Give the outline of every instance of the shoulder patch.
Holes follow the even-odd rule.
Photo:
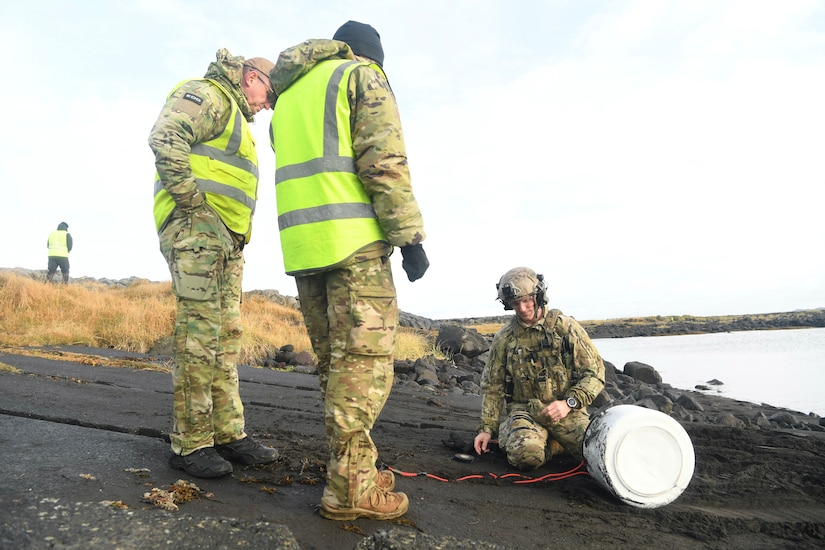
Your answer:
[[[202,105],[204,99],[190,92],[186,92],[183,96],[183,99],[188,100],[197,104],[198,105]]]

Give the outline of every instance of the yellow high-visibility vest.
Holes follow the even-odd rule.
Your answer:
[[[222,133],[212,140],[192,145],[190,152],[190,164],[199,190],[205,193],[206,202],[216,211],[229,229],[238,234],[248,236],[257,198],[257,190],[259,177],[255,141],[247,122],[233,98],[217,81],[209,79],[211,83],[218,87],[231,102],[232,108],[229,120]],[[176,206],[173,198],[164,188],[157,171],[155,175],[154,216],[157,231],[161,228]]]
[[[286,273],[293,274],[335,266],[368,244],[386,240],[386,236],[379,224],[370,198],[358,176],[354,156],[350,126],[350,107],[347,94],[349,76],[354,68],[365,63],[351,60],[325,60],[293,84],[278,97],[271,123],[272,146],[276,154],[276,195],[281,245]]]
[[[69,253],[67,239],[68,232],[64,230],[55,230],[50,233],[48,240],[48,256],[55,257],[68,257]]]

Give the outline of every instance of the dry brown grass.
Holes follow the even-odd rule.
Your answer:
[[[80,285],[53,285],[13,274],[0,274],[0,344],[18,346],[64,345],[71,344],[118,349],[123,351],[146,352],[154,342],[171,332],[174,315],[174,301],[169,283],[137,283],[127,288],[118,289],[95,283]]]
[[[175,302],[170,283],[139,282],[125,288],[115,288],[97,283],[61,285],[49,284],[12,273],[0,273],[0,346],[81,345],[147,353],[158,340],[172,336],[174,330]],[[243,333],[240,362],[251,365],[287,344],[293,345],[296,351],[312,351],[300,312],[254,295],[246,295],[241,306]],[[432,340],[425,333],[403,328],[397,332],[396,357],[400,359],[413,359],[432,353]]]
[[[241,308],[243,333],[241,344],[241,351],[240,362],[246,364],[254,364],[259,359],[269,356],[286,344],[292,344],[296,351],[311,351],[311,346],[300,311],[272,302],[261,296],[247,295],[243,300]]]
[[[479,334],[490,337],[494,336],[496,332],[501,329],[504,325],[504,323],[481,323],[469,325],[469,328],[475,329]]]
[[[427,331],[405,327],[400,327],[396,333],[396,341],[395,345],[394,358],[401,360],[414,360],[425,356],[432,355],[438,358],[444,358],[444,354],[434,347],[435,335]]]

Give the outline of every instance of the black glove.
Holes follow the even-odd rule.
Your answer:
[[[425,252],[421,244],[400,247],[403,259],[402,266],[407,274],[409,281],[413,282],[421,278],[429,267],[429,262]]]
[[[474,453],[474,439],[472,436],[465,438],[456,432],[450,432],[450,438],[442,440],[442,444],[446,447],[466,454]]]

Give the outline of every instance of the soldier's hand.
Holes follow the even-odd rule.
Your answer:
[[[478,455],[489,451],[489,443],[491,439],[491,434],[486,432],[481,432],[475,437],[474,444],[474,449]]]
[[[429,267],[429,262],[425,252],[421,244],[400,247],[403,259],[402,266],[411,282],[415,281],[421,278]]]
[[[558,400],[552,402],[540,412],[542,414],[550,418],[552,421],[557,422],[565,417],[570,413],[571,409],[564,400]]]
[[[190,214],[204,207],[206,203],[204,194],[199,191],[192,196],[191,201],[187,204],[179,204],[180,209],[185,213]]]

